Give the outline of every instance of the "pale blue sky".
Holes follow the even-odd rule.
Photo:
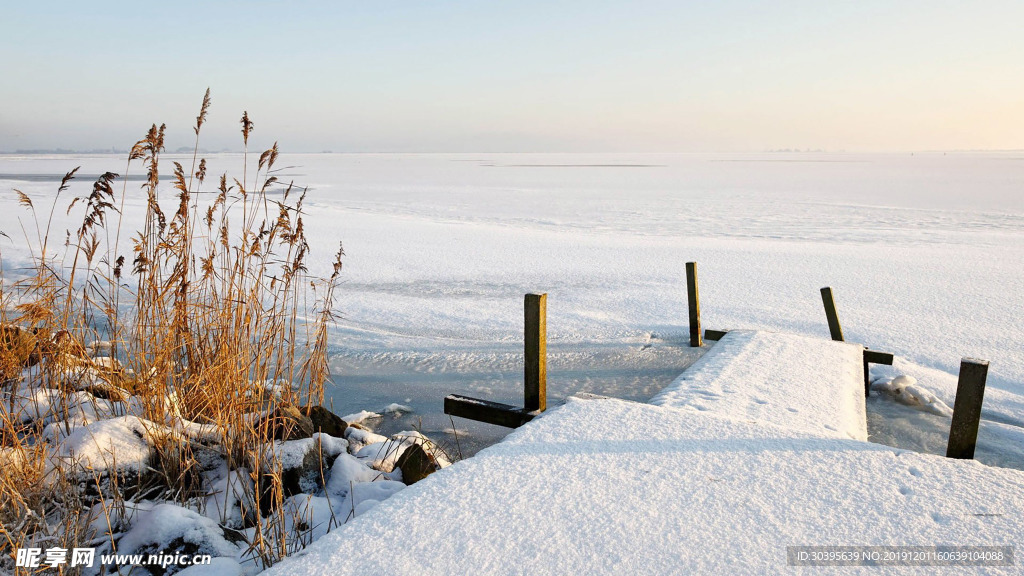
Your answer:
[[[256,148],[278,140],[286,151],[756,151],[779,148],[868,150],[989,149],[1024,148],[1024,2],[867,1],[847,2],[630,2],[521,0],[513,2],[368,1],[364,2],[7,2],[0,18],[0,60],[4,77],[0,94],[0,149],[128,147],[154,122],[167,122],[170,148],[191,144],[191,127],[205,88],[212,88],[213,106],[201,146],[238,148],[237,121],[244,109],[254,118]]]

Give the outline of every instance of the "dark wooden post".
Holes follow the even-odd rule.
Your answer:
[[[962,358],[947,449],[946,457],[964,459],[973,459],[975,450],[989,363],[987,361],[968,358]]]
[[[514,428],[527,423],[546,409],[546,294],[526,294],[524,301],[524,407],[518,407],[465,396],[452,394],[444,398],[444,414],[463,417],[483,422]]]
[[[687,262],[686,266],[689,320],[689,325],[690,343],[691,347],[700,347],[702,344],[702,337],[700,317],[697,273],[696,262]]]
[[[844,341],[841,326],[838,317],[831,287],[825,287],[820,289],[832,341]]]
[[[525,355],[524,406],[525,411],[544,411],[546,407],[546,294],[526,294],[524,312],[524,351]]]

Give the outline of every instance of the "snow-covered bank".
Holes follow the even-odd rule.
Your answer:
[[[267,576],[335,574],[340,567],[353,574],[647,574],[779,573],[787,571],[785,547],[800,545],[1016,545],[1024,534],[1024,473],[892,449],[864,442],[829,438],[762,423],[749,423],[700,413],[615,400],[573,401],[513,433],[506,440],[392,497],[373,512],[324,537],[302,554],[268,570]],[[815,573],[870,574],[916,574],[921,567],[814,568]],[[970,568],[972,574],[1018,574],[1018,567]],[[962,574],[964,567],[929,568],[931,574]]]

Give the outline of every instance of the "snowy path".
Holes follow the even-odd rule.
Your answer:
[[[786,546],[937,545],[1012,546],[1024,535],[1024,473],[864,443],[864,404],[859,369],[860,347],[785,335],[741,331],[726,338],[657,398],[665,407],[610,399],[573,399],[512,433],[505,440],[402,491],[265,574],[359,574],[761,574],[788,573]],[[810,568],[812,573],[871,574],[917,574],[920,566]],[[970,567],[971,574],[1019,574],[1017,567]],[[964,567],[927,567],[929,574],[961,574]],[[834,431],[814,425],[813,417],[836,423]]]
[[[839,436],[867,441],[862,359],[863,346],[788,334],[744,330],[730,332],[668,387],[651,400],[656,405],[708,412],[727,417],[773,423],[785,427],[815,432],[825,436]]]

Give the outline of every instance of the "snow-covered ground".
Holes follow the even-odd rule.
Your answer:
[[[893,449],[881,445],[712,414],[622,401],[574,399],[516,431],[505,440],[394,495],[374,510],[312,544],[305,552],[266,571],[267,576],[349,574],[425,575],[430,574],[610,574],[1019,574],[1019,565],[978,567],[866,566],[795,568],[787,566],[787,546],[1015,546],[1024,532],[1023,472]]]
[[[833,286],[847,339],[898,355],[895,368],[876,369],[876,377],[913,376],[919,386],[952,407],[960,357],[971,356],[991,360],[981,443],[994,431],[1012,436],[1024,423],[1024,327],[1019,318],[1024,287],[1024,153],[881,155],[797,154],[585,155],[495,154],[467,155],[282,155],[280,178],[309,186],[307,232],[314,241],[314,265],[325,271],[340,239],[347,252],[340,302],[344,317],[333,337],[336,383],[331,399],[337,412],[382,411],[395,401],[414,410],[384,414],[375,426],[392,431],[419,425],[430,436],[452,427],[441,413],[441,397],[454,391],[506,402],[520,398],[522,293],[548,292],[549,390],[555,401],[580,390],[644,401],[673,380],[696,356],[686,349],[684,262],[699,261],[704,324],[713,328],[762,328],[823,337],[828,334],[817,289]],[[4,157],[0,158],[0,201],[11,209],[0,212],[0,229],[16,240],[22,238],[13,187],[34,197],[53,196],[56,176],[79,164],[84,175],[124,170],[119,157]],[[877,396],[868,404],[872,436],[897,441],[914,421],[939,430],[949,419]],[[456,420],[464,451],[472,452],[506,432],[500,429]],[[211,156],[209,173],[240,173],[241,155]],[[15,243],[0,239],[5,268],[11,275],[23,260]],[[128,202],[137,214],[144,197],[136,191]],[[91,185],[83,175],[79,191]]]

